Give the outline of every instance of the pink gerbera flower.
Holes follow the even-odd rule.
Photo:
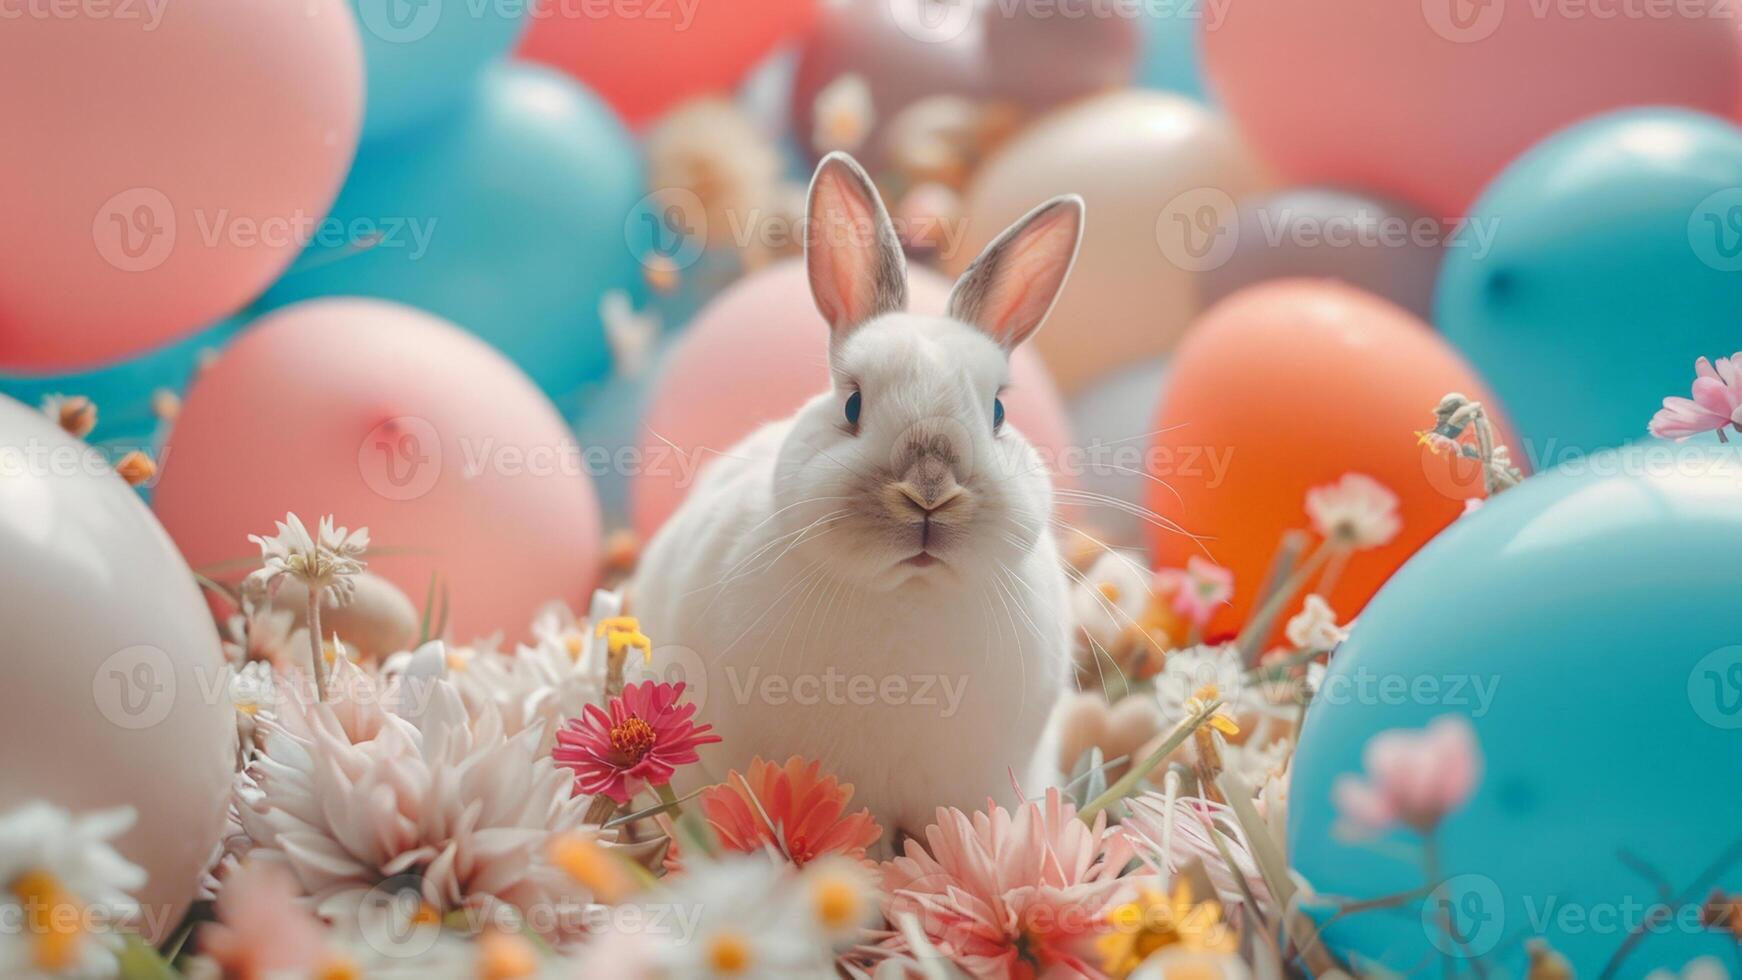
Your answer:
[[[989,803],[987,811],[970,815],[954,809],[939,809],[936,823],[927,829],[925,847],[909,839],[905,855],[883,865],[884,911],[893,922],[911,914],[927,939],[968,975],[986,980],[1046,975],[1101,976],[1095,946],[1107,914],[1127,891],[1154,878],[1118,878],[1133,853],[1123,833],[1107,827],[1105,813],[1098,814],[1092,826],[1076,818],[1075,809],[1052,788],[1043,803],[1027,802],[1012,813]],[[900,936],[888,942],[894,952],[906,952]]]
[[[1732,425],[1742,426],[1742,351],[1727,358],[1719,358],[1715,365],[1704,356],[1696,360],[1696,377],[1691,390],[1692,398],[1668,397],[1663,400],[1663,407],[1653,418],[1647,428],[1653,436],[1681,441],[1703,432],[1718,431],[1722,439],[1724,429]]]
[[[722,784],[704,790],[700,798],[701,810],[725,849],[754,854],[772,845],[800,868],[818,857],[834,854],[863,860],[866,848],[880,839],[882,831],[867,808],[847,815],[854,787],[820,771],[820,763],[793,756],[781,767],[754,757],[745,776],[733,771]]]
[[[1186,570],[1166,569],[1157,572],[1157,583],[1173,589],[1171,605],[1174,612],[1200,627],[1206,625],[1222,605],[1228,602],[1233,593],[1233,572],[1195,555],[1188,558]]]
[[[678,704],[685,685],[649,681],[627,687],[607,703],[608,712],[587,704],[582,717],[569,720],[557,733],[553,761],[575,772],[575,792],[588,795],[604,795],[622,806],[645,787],[667,785],[677,766],[696,763],[698,746],[721,741],[709,725],[695,725],[690,720],[696,710],[695,704]]]

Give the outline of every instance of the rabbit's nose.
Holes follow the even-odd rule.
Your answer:
[[[946,481],[930,481],[921,485],[907,480],[895,484],[894,488],[907,508],[916,509],[919,515],[929,516],[945,509],[966,497],[966,490],[950,478]]]

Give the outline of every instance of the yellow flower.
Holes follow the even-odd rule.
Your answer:
[[[1212,899],[1194,903],[1185,882],[1177,881],[1170,897],[1155,889],[1142,888],[1134,901],[1110,909],[1105,920],[1110,930],[1098,940],[1097,947],[1103,958],[1103,971],[1114,977],[1125,977],[1160,950],[1174,948],[1197,952],[1232,952],[1237,946],[1235,937],[1222,921],[1220,904]]]
[[[1195,717],[1219,699],[1219,690],[1216,684],[1212,683],[1200,687],[1194,694],[1184,702],[1184,710],[1188,718]],[[1225,703],[1217,705],[1215,711],[1203,722],[1226,736],[1232,737],[1240,733],[1239,727],[1233,716],[1229,714]]]
[[[626,649],[638,649],[642,651],[645,663],[651,663],[651,643],[649,638],[640,631],[638,619],[631,616],[617,616],[601,620],[596,626],[594,636],[606,638],[608,652],[614,656],[622,654]]]

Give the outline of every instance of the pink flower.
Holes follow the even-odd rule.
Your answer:
[[[1727,358],[1719,358],[1715,365],[1703,356],[1696,360],[1696,376],[1691,389],[1692,398],[1668,397],[1663,400],[1663,407],[1653,418],[1647,427],[1653,436],[1681,441],[1703,432],[1720,431],[1731,425],[1742,425],[1742,351]]]
[[[909,839],[905,855],[883,865],[884,912],[893,921],[911,914],[926,938],[973,978],[1032,977],[1042,975],[1099,977],[1094,943],[1108,912],[1129,886],[1154,879],[1117,877],[1133,853],[1123,833],[1107,827],[1105,814],[1098,814],[1092,827],[1075,817],[1075,809],[1052,788],[1043,803],[1027,802],[1011,813],[988,802],[988,810],[970,815],[954,809],[939,809],[935,823],[927,829],[925,847]],[[905,941],[898,936],[887,943],[895,952],[907,952]]]
[[[732,770],[724,783],[703,790],[700,799],[701,811],[726,850],[757,854],[772,845],[800,868],[823,856],[835,854],[863,860],[866,848],[880,840],[882,831],[867,807],[850,814],[846,811],[853,795],[853,784],[841,783],[832,775],[822,776],[819,762],[793,756],[781,767],[757,757],[749,763],[747,776]]]
[[[1470,723],[1460,715],[1448,715],[1434,719],[1425,730],[1395,729],[1376,734],[1366,745],[1363,755],[1366,779],[1347,773],[1336,780],[1332,795],[1347,830],[1359,836],[1372,836],[1401,824],[1424,834],[1431,832],[1447,814],[1461,807],[1471,796],[1481,775],[1482,759]]]
[[[608,712],[587,704],[582,717],[571,719],[557,734],[552,759],[575,772],[575,789],[578,794],[605,795],[620,805],[648,786],[667,785],[677,766],[698,762],[697,747],[721,741],[709,725],[695,726],[690,720],[697,708],[694,704],[677,705],[685,686],[648,681],[630,686],[607,704]]]
[[[219,921],[200,926],[200,947],[226,977],[249,978],[308,973],[333,959],[327,943],[327,930],[307,907],[299,902],[301,891],[295,876],[278,863],[250,860],[227,875],[214,907]]]
[[[1156,578],[1159,585],[1172,587],[1172,610],[1200,627],[1208,623],[1220,606],[1228,601],[1233,593],[1233,572],[1194,555],[1188,558],[1186,570],[1166,569],[1157,572]]]
[[[1371,477],[1357,473],[1346,473],[1335,483],[1310,489],[1306,495],[1305,508],[1317,532],[1324,538],[1358,550],[1380,547],[1390,542],[1400,529],[1401,522],[1397,515],[1398,498],[1391,490]]]

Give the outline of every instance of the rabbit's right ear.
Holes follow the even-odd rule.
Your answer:
[[[837,151],[823,158],[810,185],[805,226],[805,257],[810,287],[816,306],[830,326],[832,340],[839,343],[852,329],[880,315],[905,309],[907,299],[905,260],[891,221],[870,178],[853,158]]]

